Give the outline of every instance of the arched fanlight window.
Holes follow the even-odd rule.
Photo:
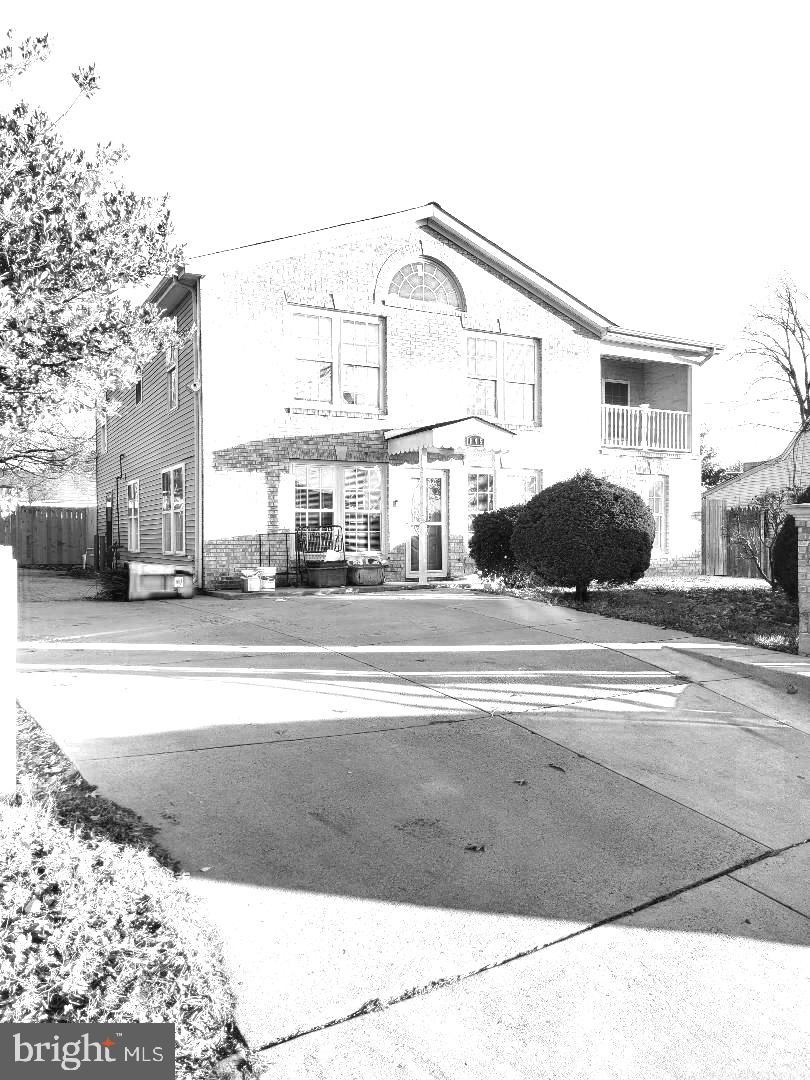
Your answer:
[[[405,300],[416,300],[432,302],[459,309],[463,306],[459,288],[446,270],[431,260],[423,259],[411,263],[401,268],[394,277],[389,288],[389,295],[394,294]]]

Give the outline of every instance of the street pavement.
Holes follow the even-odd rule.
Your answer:
[[[123,604],[48,599],[41,582],[22,577],[19,698],[102,794],[132,808],[161,830],[159,840],[181,863],[221,933],[239,1001],[238,1023],[269,1077],[394,1078],[561,1077],[800,1077],[809,1075],[804,1046],[808,1037],[810,772],[807,699],[717,665],[724,645],[511,597],[455,590],[277,595],[235,602],[215,598]]]

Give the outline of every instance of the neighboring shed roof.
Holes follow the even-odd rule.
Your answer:
[[[747,470],[740,475],[715,486],[706,493],[706,499],[713,501],[722,500],[731,505],[743,505],[757,496],[770,491],[777,491],[794,486],[804,487],[810,484],[810,432],[806,431],[795,434],[782,453]]]

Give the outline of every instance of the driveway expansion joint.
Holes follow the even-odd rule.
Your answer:
[[[281,1037],[254,1049],[255,1053],[264,1052],[285,1044],[371,1014],[385,1011],[394,1006],[485,974],[513,963],[539,954],[551,948],[628,918],[723,878],[731,878],[738,884],[745,884],[732,876],[736,873],[810,843],[810,839],[804,839],[777,849],[771,848],[685,885],[681,886],[615,914],[601,919],[546,943],[532,947],[468,972],[440,978],[385,999],[375,998],[369,999],[352,1012],[304,1030]],[[771,901],[789,907],[765,894],[761,894]]]

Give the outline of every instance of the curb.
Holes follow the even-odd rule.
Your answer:
[[[727,655],[714,655],[706,651],[699,654],[701,660],[731,673],[760,682],[786,693],[796,694],[802,699],[810,702],[810,663],[803,670],[794,672],[764,666],[755,662],[732,658]],[[675,642],[667,646],[670,650],[686,654],[692,653],[691,649],[680,647]],[[776,659],[772,662],[777,665],[780,661]],[[778,657],[778,653],[773,654]]]

